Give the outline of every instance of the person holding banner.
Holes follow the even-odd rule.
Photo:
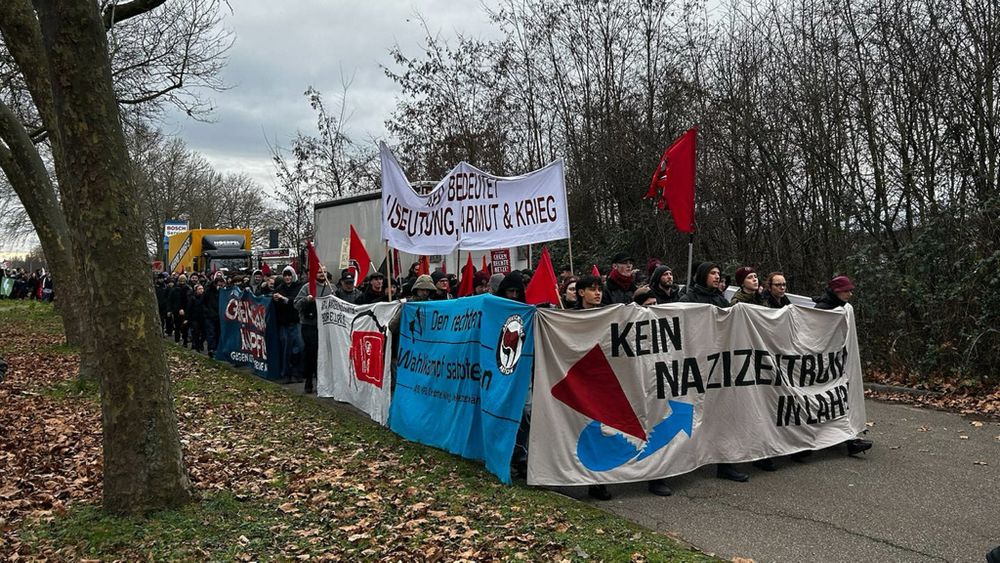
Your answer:
[[[671,268],[667,265],[661,264],[654,269],[650,278],[650,286],[658,304],[674,303],[680,301],[680,291],[678,286],[674,283],[674,279]]]
[[[736,270],[735,277],[736,284],[738,288],[731,298],[730,303],[734,305],[738,303],[744,303],[765,306],[763,297],[759,294],[759,282],[758,275],[752,267],[744,266]]]
[[[626,304],[632,302],[633,296],[637,286],[634,265],[634,260],[627,252],[621,252],[612,257],[612,267],[607,279],[607,286],[603,298],[603,304]]]
[[[787,296],[787,282],[783,273],[779,271],[769,273],[766,280],[766,286],[764,294],[765,305],[771,308],[781,308],[791,304],[790,300]]]
[[[699,265],[692,281],[692,287],[681,297],[680,302],[709,304],[722,308],[727,308],[731,306],[725,299],[719,287],[722,277],[720,268],[715,263],[705,261]],[[749,475],[738,470],[731,464],[717,464],[717,477],[738,482],[745,482],[749,480]]]
[[[385,275],[376,270],[368,275],[365,288],[356,304],[359,305],[371,304],[390,301],[385,287]]]
[[[342,270],[340,279],[337,285],[334,295],[342,300],[352,304],[356,304],[363,294],[355,285],[355,276],[352,268],[347,268]]]
[[[315,392],[315,382],[317,373],[318,351],[318,331],[317,320],[318,314],[316,302],[316,298],[330,295],[334,293],[332,288],[327,279],[326,267],[320,266],[316,274],[316,295],[310,294],[309,284],[304,284],[300,290],[294,301],[294,306],[299,312],[302,336],[305,344],[304,371],[304,392],[308,394]],[[353,275],[350,280],[353,286]]]
[[[576,304],[576,309],[581,310],[587,310],[597,308],[603,306],[603,297],[604,289],[602,280],[598,277],[591,275],[585,275],[578,279],[576,283],[576,291],[577,295]],[[588,486],[588,496],[597,500],[610,500],[612,496],[606,485],[602,484]]]

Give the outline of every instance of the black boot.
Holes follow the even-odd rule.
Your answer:
[[[610,500],[612,496],[605,485],[602,484],[598,485],[593,485],[589,486],[588,491],[588,496],[594,499],[604,501]]]
[[[772,458],[766,458],[759,460],[755,461],[751,464],[755,467],[764,471],[772,472],[778,470]]]
[[[865,439],[855,438],[846,442],[848,455],[852,456],[866,451],[872,448],[873,442]]]
[[[793,461],[801,463],[805,461],[805,459],[812,455],[813,451],[811,450],[802,450],[804,451],[797,452],[789,456]]]
[[[749,480],[749,475],[739,471],[731,464],[717,464],[717,478],[730,480],[737,482],[745,482]]]
[[[672,491],[666,482],[666,479],[656,479],[647,482],[649,492],[658,496],[672,496]]]

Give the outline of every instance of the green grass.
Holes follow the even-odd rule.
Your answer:
[[[390,431],[343,409],[330,408],[311,398],[289,394],[280,387],[176,346],[166,348],[189,470],[198,477],[201,500],[183,508],[137,517],[111,517],[92,504],[78,503],[48,518],[26,520],[18,531],[30,554],[56,554],[56,559],[149,560],[289,560],[298,557],[328,557],[343,560],[408,560],[432,558],[435,548],[446,558],[488,559],[526,557],[531,560],[629,561],[637,557],[646,561],[716,561],[709,556],[684,548],[669,538],[591,506],[550,491],[518,484],[506,487],[477,463],[400,438]],[[42,390],[43,397],[61,402],[96,396],[96,388],[72,378]],[[98,408],[94,401],[74,401],[81,408]],[[52,311],[35,311],[38,318],[52,320]],[[0,323],[15,312],[0,308]]]

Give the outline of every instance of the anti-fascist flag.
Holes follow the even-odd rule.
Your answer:
[[[695,166],[696,162],[696,128],[691,128],[679,138],[664,152],[656,169],[653,174],[650,186],[643,199],[649,199],[658,196],[657,207],[661,210],[669,207],[677,229],[685,233],[694,233]]]

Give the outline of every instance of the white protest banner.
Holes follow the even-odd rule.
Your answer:
[[[827,312],[796,306],[773,309],[743,304],[727,309],[698,304],[672,304],[646,308],[620,305],[585,311],[539,310],[536,316],[535,345],[535,381],[529,451],[528,483],[534,485],[568,485],[633,482],[682,474],[706,464],[749,461],[835,445],[853,437],[865,427],[863,385],[852,307]]]
[[[423,255],[449,254],[456,250],[482,250],[531,244],[569,238],[569,220],[567,208],[563,160],[557,160],[538,170],[517,177],[497,177],[482,171],[464,162],[460,163],[425,196],[416,193],[389,149],[382,143],[380,150],[382,173],[382,236],[393,247],[406,252]]]
[[[368,414],[373,420],[383,425],[387,424],[390,401],[391,377],[390,364],[393,337],[389,329],[389,323],[399,310],[400,301],[358,306],[331,296],[317,299],[319,343],[317,371],[317,395],[349,403]]]

